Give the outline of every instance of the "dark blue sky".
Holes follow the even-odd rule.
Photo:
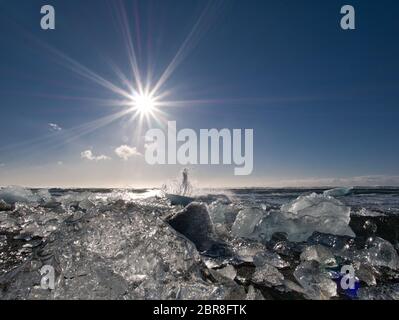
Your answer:
[[[0,136],[0,184],[49,185],[158,185],[178,172],[179,167],[150,167],[141,159],[131,159],[127,162],[116,158],[113,150],[122,144],[136,147],[141,153],[144,142],[133,134],[135,124],[123,118],[89,132],[89,123],[121,110],[120,106],[108,106],[101,102],[121,97],[75,72],[67,57],[117,85],[121,83],[111,67],[116,66],[132,81],[126,47],[126,37],[120,29],[120,12],[126,12],[142,75],[151,70],[155,82],[176,54],[203,12],[203,17],[183,52],[182,59],[163,88],[171,91],[173,100],[205,100],[209,102],[165,109],[168,120],[176,120],[179,128],[254,128],[254,174],[249,177],[234,177],[231,168],[202,166],[193,167],[199,184],[221,186],[324,184],[399,184],[399,125],[399,42],[399,2],[391,1],[242,0],[213,1],[208,9],[206,0],[164,0],[120,1],[90,0],[2,0],[0,4],[0,37],[1,41],[0,78],[1,115]],[[54,5],[56,12],[56,31],[40,30],[40,7],[45,4]],[[347,3],[356,8],[356,31],[343,31],[340,27],[340,9]],[[112,157],[111,161],[89,161],[81,158],[81,151],[91,150],[93,154]],[[63,130],[50,132],[49,123],[55,123]]]

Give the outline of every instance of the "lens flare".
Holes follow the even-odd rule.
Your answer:
[[[150,95],[142,94],[144,95],[138,95],[132,98],[132,108],[133,110],[138,112],[144,114],[152,113],[156,108],[156,100]]]

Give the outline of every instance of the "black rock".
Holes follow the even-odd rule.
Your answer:
[[[212,223],[206,205],[202,203],[193,202],[181,211],[166,220],[173,228],[193,242],[199,251],[212,256],[215,255],[229,255],[230,251],[225,244],[217,240]]]
[[[376,233],[378,229],[377,225],[373,222],[370,220],[368,220],[364,223],[363,228],[370,236]]]
[[[394,244],[399,243],[399,216],[382,216],[374,217],[352,216],[351,219],[350,226],[355,233],[357,237],[364,237],[366,238],[372,235],[378,237],[380,237]]]

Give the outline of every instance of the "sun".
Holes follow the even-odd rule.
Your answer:
[[[151,125],[152,121],[154,121],[160,124],[165,121],[165,113],[161,110],[164,105],[165,101],[162,100],[167,94],[156,94],[150,90],[149,84],[146,89],[138,88],[138,90],[132,89],[132,91],[124,105],[128,108],[126,112],[131,114],[130,121],[134,123],[135,121],[139,132],[144,124]]]
[[[144,94],[139,94],[141,95],[137,95],[132,98],[132,108],[136,111],[142,114],[146,114],[151,113],[156,109],[156,99],[151,96],[152,95]]]

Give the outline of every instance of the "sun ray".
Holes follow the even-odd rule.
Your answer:
[[[134,45],[132,36],[130,30],[130,26],[128,17],[126,11],[126,9],[122,1],[117,0],[115,8],[116,8],[117,21],[118,21],[121,31],[122,36],[123,36],[127,51],[129,62],[131,67],[135,82],[138,88],[138,91],[141,95],[143,92],[143,88],[141,76],[138,64],[137,56]]]
[[[197,45],[199,41],[202,36],[210,26],[210,23],[206,23],[206,19],[210,17],[222,3],[222,1],[209,1],[197,21],[194,25],[192,29],[186,38],[183,42],[176,54],[163,73],[155,85],[152,89],[151,94],[155,95],[171,76],[176,69],[187,56],[190,51]]]

